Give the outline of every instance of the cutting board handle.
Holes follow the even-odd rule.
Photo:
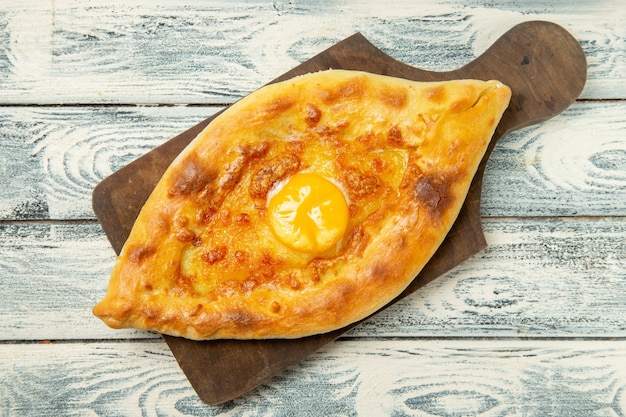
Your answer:
[[[587,62],[584,52],[576,39],[564,28],[552,22],[540,21],[530,21],[516,25],[500,37],[484,53],[468,64],[456,70],[437,75],[449,79],[467,78],[488,79],[497,79],[510,87],[512,91],[511,101],[494,134],[482,162],[477,171],[469,191],[459,222],[471,223],[475,236],[483,236],[480,214],[480,205],[484,172],[490,155],[500,138],[512,131],[545,121],[559,114],[570,106],[578,98],[584,87],[587,76]],[[480,224],[480,233],[476,229],[476,224]]]
[[[561,26],[550,22],[540,21],[531,21],[519,24],[504,34],[489,48],[472,62],[456,70],[441,74],[448,78],[471,77],[475,74],[478,79],[497,79],[508,85],[513,93],[509,108],[498,126],[499,136],[516,129],[542,122],[559,114],[573,103],[581,93],[585,84],[587,75],[587,62],[583,51],[577,40]]]

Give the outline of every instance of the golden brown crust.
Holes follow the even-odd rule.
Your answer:
[[[142,210],[116,263],[105,298],[94,308],[93,312],[112,328],[132,327],[195,339],[232,338],[294,338],[338,329],[373,313],[401,293],[432,256],[456,219],[474,174],[510,97],[510,89],[496,81],[459,80],[442,83],[419,83],[353,71],[331,70],[303,76],[262,88],[231,107],[211,123],[171,164]],[[350,213],[346,234],[336,247],[317,254],[294,252],[275,238],[266,222],[267,197],[274,186],[300,171],[314,171],[339,183],[346,194]]]

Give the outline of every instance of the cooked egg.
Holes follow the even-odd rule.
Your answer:
[[[320,253],[332,247],[338,243],[346,231],[349,217],[349,210],[346,198],[340,187],[328,179],[318,174],[311,172],[297,173],[290,178],[274,193],[269,198],[267,214],[270,227],[275,236],[284,244],[294,250],[309,253]]]

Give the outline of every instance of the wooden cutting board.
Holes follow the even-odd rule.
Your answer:
[[[482,179],[487,159],[498,139],[510,131],[546,120],[560,113],[574,102],[584,87],[587,67],[584,53],[576,40],[560,26],[548,22],[532,21],[516,26],[501,37],[482,55],[470,63],[456,70],[447,72],[431,72],[408,66],[383,53],[359,34],[351,36],[279,77],[274,82],[284,80],[300,74],[331,68],[352,69],[422,81],[435,81],[467,78],[500,80],[511,87],[513,93],[511,102],[500,123],[473,182],[460,215],[446,239],[429,263],[406,290],[393,303],[411,293],[485,248],[486,243],[482,230],[480,211]],[[219,404],[241,395],[354,327],[354,325],[326,334],[291,340],[272,340],[250,341],[224,340],[199,342],[165,335],[165,340],[200,398],[210,404]],[[141,208],[164,171],[183,148],[213,119],[214,115],[167,142],[103,180],[93,191],[93,209],[115,251],[119,253]]]

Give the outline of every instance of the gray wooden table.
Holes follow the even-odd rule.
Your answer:
[[[621,1],[514,2],[460,1],[323,1],[272,2],[182,1],[170,2],[120,1],[0,1],[0,416],[105,415],[358,416],[506,416],[626,416],[626,24],[626,9]],[[482,211],[488,249],[243,397],[216,408],[201,403],[160,337],[147,332],[110,330],[90,314],[91,307],[103,295],[115,256],[91,209],[91,191],[98,182],[122,166],[357,30],[388,54],[408,64],[431,70],[452,70],[472,60],[509,28],[526,20],[550,20],[563,26],[579,40],[589,60],[588,82],[579,100],[559,117],[504,137],[493,152],[485,176]]]

